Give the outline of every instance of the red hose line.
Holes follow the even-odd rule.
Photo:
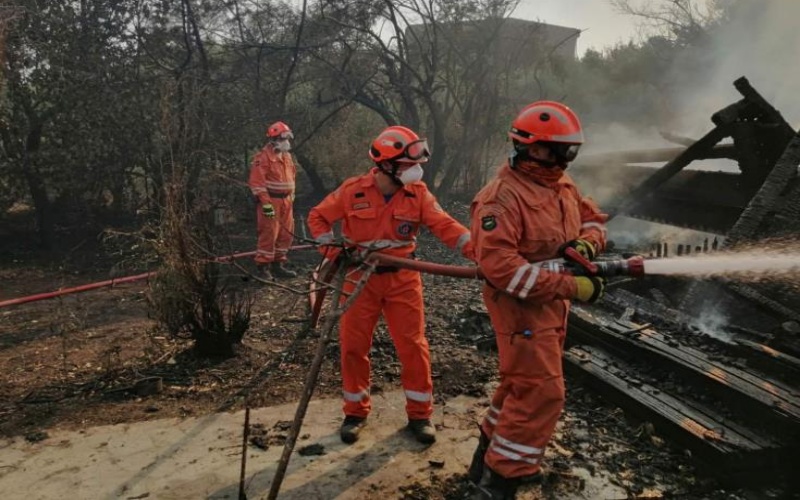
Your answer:
[[[78,293],[114,285],[144,280],[157,273],[153,271],[145,273],[124,277],[116,278],[99,282],[62,289],[50,292],[36,294],[19,298],[0,301],[0,308],[48,299],[70,294]],[[214,261],[221,262],[227,262],[236,259],[255,255],[256,251],[250,251],[218,257]],[[315,245],[299,245],[290,247],[290,250],[302,250],[315,248]]]
[[[470,279],[483,279],[483,275],[477,267],[471,266],[459,266],[439,264],[393,256],[380,253],[375,253],[369,257],[376,261],[381,265],[395,266],[401,268],[414,270],[431,274]]]

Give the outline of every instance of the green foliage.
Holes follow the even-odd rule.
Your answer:
[[[434,156],[426,166],[426,179],[443,192],[453,187],[473,193],[484,181],[491,166],[504,156],[507,122],[521,106],[539,98],[564,100],[578,111],[586,125],[620,122],[639,128],[669,119],[679,82],[672,69],[680,58],[684,76],[705,67],[709,56],[701,50],[709,35],[743,9],[741,0],[717,0],[709,10],[690,18],[668,10],[668,22],[642,43],[625,43],[603,52],[589,51],[578,61],[533,46],[521,51],[506,19],[518,0],[438,0],[431,2],[367,0],[311,0],[304,14],[293,3],[274,0],[261,2],[194,0],[17,0],[12,15],[0,20],[0,41],[5,34],[0,101],[0,210],[18,200],[34,206],[42,234],[70,223],[104,223],[163,211],[166,181],[181,169],[189,201],[207,185],[225,179],[230,191],[248,197],[244,185],[249,155],[263,145],[265,125],[280,118],[292,126],[306,176],[320,195],[348,175],[361,172],[370,164],[366,153],[369,142],[385,124],[401,123],[416,129],[431,141]]]

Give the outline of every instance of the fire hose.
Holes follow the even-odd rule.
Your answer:
[[[537,263],[535,264],[548,271],[576,276],[596,276],[605,278],[621,276],[641,277],[645,275],[645,268],[644,259],[640,256],[636,256],[626,259],[621,259],[592,262],[582,256],[573,249],[569,247],[565,252],[565,259],[550,260]],[[368,257],[380,265],[414,270],[431,274],[470,279],[484,279],[483,275],[479,268],[472,266],[462,266],[446,265],[398,257],[380,253],[375,253]]]
[[[79,293],[96,289],[125,283],[129,283],[144,280],[155,275],[158,271],[153,271],[135,275],[123,277],[67,288],[57,290],[3,301],[0,301],[0,308],[48,299],[70,294]],[[212,259],[216,262],[225,262],[240,258],[256,255],[256,251],[250,251],[223,256]],[[301,250],[315,248],[315,245],[300,245],[291,247],[290,250]]]
[[[534,263],[547,271],[576,276],[595,276],[607,278],[620,276],[641,277],[645,275],[645,263],[641,255],[629,258],[591,262],[572,248],[566,248],[565,258]],[[376,265],[393,267],[444,276],[469,279],[485,279],[479,267],[448,265],[394,256],[382,253],[371,253],[366,260]],[[322,286],[312,287],[309,296],[311,310],[311,327],[315,328],[319,321],[328,284],[336,272],[337,266],[336,261],[326,261],[313,273],[313,280]]]

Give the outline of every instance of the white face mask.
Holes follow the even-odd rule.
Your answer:
[[[291,148],[290,141],[287,139],[283,140],[275,141],[274,146],[275,150],[279,152],[286,152],[290,151]]]
[[[405,185],[407,185],[422,179],[424,171],[420,165],[418,164],[403,171],[397,176],[400,181]]]

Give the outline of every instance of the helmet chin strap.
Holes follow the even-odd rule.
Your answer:
[[[388,161],[383,161],[379,166],[380,172],[387,176],[391,179],[393,183],[400,187],[404,186],[403,182],[400,179],[397,174],[398,166]],[[392,169],[391,170],[387,170],[386,166]]]

